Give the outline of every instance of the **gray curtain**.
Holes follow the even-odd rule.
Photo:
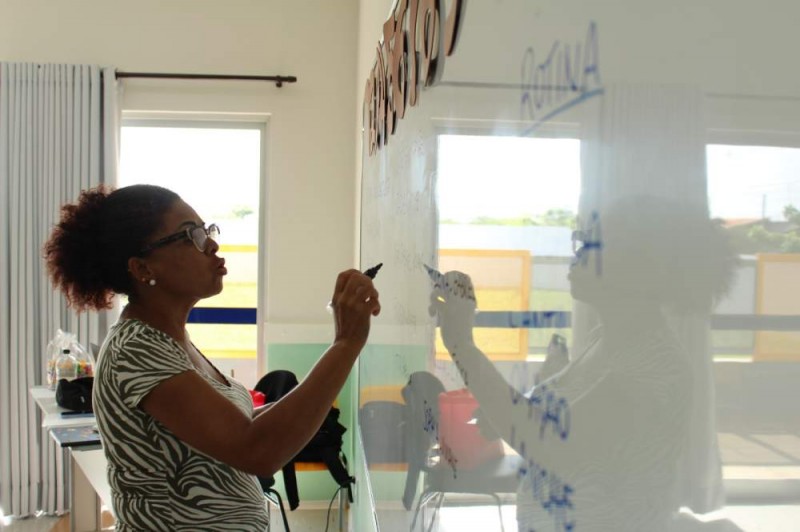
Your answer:
[[[42,510],[48,513],[61,513],[65,507],[64,470],[61,452],[41,428],[41,419],[28,390],[44,382],[46,363],[45,347],[58,328],[76,334],[83,345],[102,340],[108,327],[108,315],[88,312],[79,316],[66,307],[63,297],[52,289],[42,258],[42,247],[59,216],[62,204],[76,201],[81,190],[103,183],[115,184],[116,180],[119,124],[117,86],[113,69],[95,66],[16,63],[0,63],[0,508],[5,515],[26,516]]]

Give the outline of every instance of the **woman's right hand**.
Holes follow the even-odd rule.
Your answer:
[[[476,302],[475,291],[470,277],[462,272],[451,271],[444,274],[431,270],[430,274],[434,280],[434,286],[431,292],[429,311],[430,315],[437,317],[437,321],[445,347],[452,354],[464,347],[474,345],[472,330],[475,322]]]
[[[345,342],[353,344],[359,350],[364,346],[369,335],[371,316],[377,316],[381,309],[378,293],[373,284],[372,279],[355,269],[342,272],[338,275],[333,295],[331,299],[331,306],[333,310],[335,325],[335,342]]]

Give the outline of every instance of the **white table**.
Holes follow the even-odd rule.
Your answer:
[[[42,427],[48,429],[56,427],[95,425],[96,421],[94,416],[89,416],[81,415],[66,417],[62,417],[62,412],[68,412],[70,411],[57,405],[55,398],[55,391],[51,390],[45,386],[38,386],[30,389],[30,394],[42,412]]]
[[[106,468],[107,464],[102,448],[92,447],[75,447],[69,449],[71,486],[70,493],[70,528],[71,532],[95,531],[101,529],[101,508],[103,503],[111,507],[110,487],[107,480]],[[68,410],[58,406],[55,400],[55,392],[44,386],[30,388],[31,396],[42,411],[42,427],[49,432],[51,428],[62,427],[96,425],[95,416],[78,416],[62,417],[60,413]]]

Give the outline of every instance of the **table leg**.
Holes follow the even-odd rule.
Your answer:
[[[338,528],[339,532],[344,532],[344,520],[347,501],[346,491],[345,493],[346,488],[339,489],[339,507]]]
[[[80,467],[78,467],[70,451],[70,475],[71,479],[70,494],[70,528],[71,532],[97,531],[101,529],[101,502],[90,482]]]

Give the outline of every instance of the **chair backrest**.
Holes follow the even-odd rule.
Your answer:
[[[406,509],[410,510],[413,504],[420,473],[428,468],[428,459],[431,451],[438,443],[439,420],[440,416],[439,407],[439,395],[445,391],[444,385],[436,376],[428,372],[421,371],[410,374],[407,385],[401,391],[406,404],[405,452],[408,463],[408,469],[403,498],[403,503]]]
[[[364,403],[359,410],[359,425],[367,463],[370,468],[397,470],[391,466],[401,464],[404,468],[406,461],[404,440],[407,431],[405,426],[406,404],[394,401],[372,400]]]
[[[406,407],[402,394],[403,384],[385,384],[381,385],[364,386],[359,389],[359,426],[367,465],[371,470],[392,471],[402,471],[407,469],[405,452],[406,418]]]

